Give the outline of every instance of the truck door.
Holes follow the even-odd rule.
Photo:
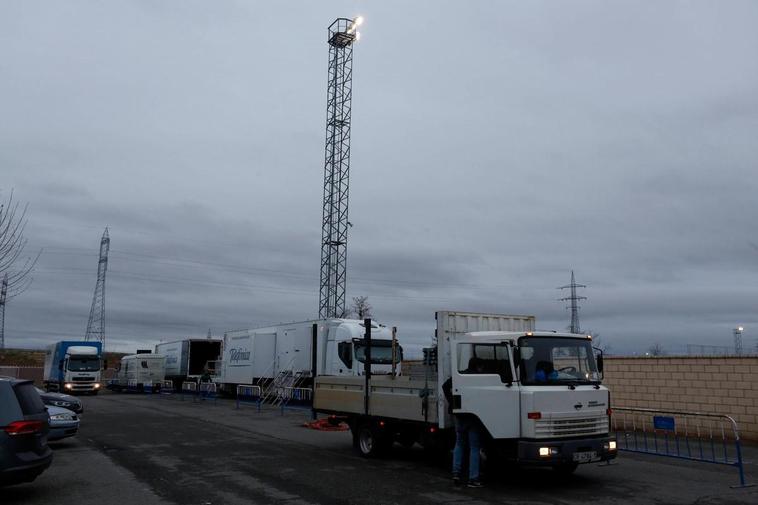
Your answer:
[[[499,439],[508,438],[518,438],[520,434],[519,389],[515,379],[512,365],[510,347],[508,343],[463,343],[454,341],[455,345],[451,346],[453,409],[453,413],[469,413],[477,416],[493,438]]]

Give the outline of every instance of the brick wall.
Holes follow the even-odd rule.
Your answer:
[[[749,440],[758,441],[758,357],[606,357],[605,362],[605,376],[604,383],[611,391],[613,407],[635,407],[716,413],[730,415],[738,422],[742,437]]]

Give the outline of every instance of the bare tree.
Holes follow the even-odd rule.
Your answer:
[[[656,357],[659,356],[663,356],[667,353],[666,352],[662,345],[658,342],[656,342],[649,347],[647,353],[646,352],[647,355]]]
[[[15,201],[12,191],[6,202],[0,203],[0,278],[5,279],[7,275],[7,293],[6,301],[20,294],[28,288],[32,281],[31,274],[42,251],[41,250],[34,256],[24,256],[24,250],[27,244],[27,240],[24,235],[27,220],[26,216],[28,204],[21,207],[19,202]]]
[[[354,313],[358,319],[363,319],[372,317],[372,311],[373,307],[369,304],[367,296],[360,296],[352,298],[353,303],[350,311],[353,315]]]
[[[604,338],[600,336],[600,334],[591,330],[587,332],[592,338],[592,343],[593,347],[600,349],[604,354],[608,354],[611,352],[612,346],[606,342]]]

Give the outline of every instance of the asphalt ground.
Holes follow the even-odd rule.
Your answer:
[[[310,413],[267,409],[260,413],[248,405],[237,411],[232,401],[202,402],[106,392],[96,397],[84,397],[85,411],[78,436],[55,444],[54,464],[33,483],[0,489],[0,505],[115,505],[129,502],[136,505],[337,504],[547,504],[757,504],[758,487],[736,489],[729,487],[738,483],[736,468],[653,456],[624,453],[612,464],[582,465],[573,476],[561,478],[548,469],[527,469],[496,474],[484,474],[485,489],[455,488],[450,481],[448,461],[431,461],[420,447],[405,451],[398,447],[389,458],[368,461],[353,452],[349,432],[321,432],[302,427]],[[758,480],[758,449],[749,446],[746,451],[748,481]]]

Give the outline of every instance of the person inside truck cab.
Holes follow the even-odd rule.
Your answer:
[[[553,363],[550,361],[539,361],[536,366],[535,377],[535,382],[546,382],[549,380],[554,380],[558,379],[558,374],[554,367]]]

